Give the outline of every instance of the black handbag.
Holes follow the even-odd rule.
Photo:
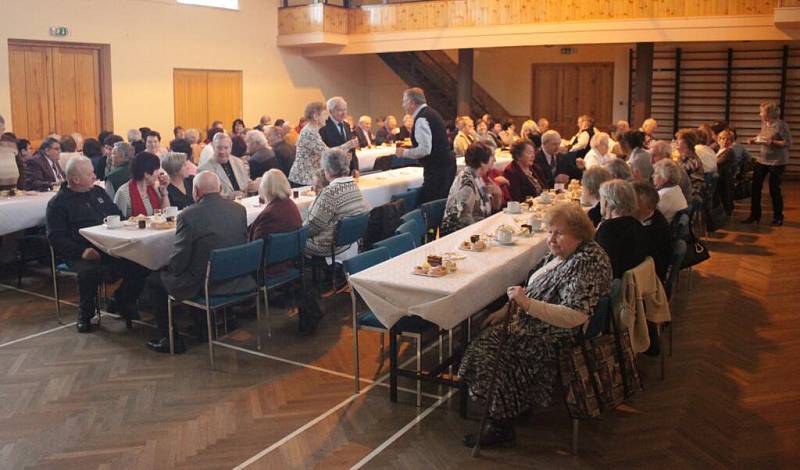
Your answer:
[[[681,269],[689,268],[709,259],[710,255],[707,248],[703,242],[694,235],[692,231],[690,231],[689,239],[687,243],[687,251],[682,264]]]

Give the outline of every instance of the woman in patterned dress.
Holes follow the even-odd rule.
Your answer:
[[[325,124],[325,105],[320,102],[312,102],[306,106],[304,116],[307,122],[300,132],[296,147],[295,159],[290,171],[288,178],[294,187],[314,185],[314,174],[320,170],[320,161],[323,154],[330,149],[324,142],[319,131]],[[358,143],[358,139],[354,138],[335,148],[346,152],[356,147]]]
[[[695,150],[695,146],[698,144],[699,140],[695,129],[681,129],[675,134],[678,145],[677,149],[679,154],[679,163],[689,176],[692,189],[692,198],[702,198],[705,190],[705,182],[703,165]],[[687,201],[690,206],[692,201]]]
[[[461,362],[459,374],[469,387],[470,396],[484,402],[488,398],[492,373],[498,373],[495,391],[492,403],[485,403],[489,411],[490,423],[481,438],[482,447],[510,443],[515,439],[513,419],[534,407],[545,407],[550,405],[557,382],[557,354],[561,342],[574,337],[577,328],[587,324],[600,298],[610,292],[612,277],[611,265],[605,252],[594,240],[594,225],[578,204],[555,205],[546,215],[545,220],[549,228],[548,245],[550,252],[538,263],[525,288],[516,286],[508,288],[508,297],[516,302],[520,308],[509,323],[509,335],[503,350],[499,351],[506,308],[502,309],[491,315],[485,323],[492,325],[470,344]],[[464,437],[464,444],[471,447],[476,443],[477,435],[473,434]]]
[[[494,209],[499,209],[499,203],[503,201],[501,189],[495,184],[485,182],[484,177],[494,164],[494,157],[490,148],[485,144],[477,142],[470,145],[465,152],[466,167],[457,175],[450,189],[445,208],[442,224],[442,233],[447,234],[468,226],[489,216]]]

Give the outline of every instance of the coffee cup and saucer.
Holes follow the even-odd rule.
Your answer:
[[[108,229],[118,229],[123,227],[124,225],[119,215],[111,215],[103,218],[103,225]]]

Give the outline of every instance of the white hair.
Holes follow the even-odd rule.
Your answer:
[[[338,148],[334,148],[325,152],[322,157],[322,167],[325,172],[334,178],[349,175],[349,158],[346,152]]]
[[[331,112],[339,105],[341,105],[346,108],[347,104],[343,97],[339,96],[335,96],[327,100],[326,106],[328,111]]]
[[[600,187],[599,192],[601,199],[604,199],[610,209],[615,211],[622,216],[633,214],[637,206],[636,194],[632,186],[629,182],[619,179],[614,179],[604,182]]]
[[[366,115],[361,115],[358,120],[358,124],[363,124],[369,122],[371,125],[372,119],[370,116]]]
[[[267,148],[267,140],[265,136],[264,132],[255,129],[247,132],[245,136],[245,142],[252,145],[257,148]]]
[[[291,188],[287,178],[281,170],[273,168],[263,174],[259,188],[259,195],[267,201],[287,199],[291,194]]]
[[[190,128],[185,131],[186,140],[191,144],[197,144],[199,140],[199,132],[198,130],[194,128]]]
[[[76,177],[79,169],[79,164],[86,162],[91,165],[92,161],[87,157],[82,155],[78,155],[69,159],[66,164],[65,173],[68,179]]]
[[[609,143],[609,134],[602,132],[597,132],[592,138],[590,142],[590,147],[594,149],[595,148],[604,143],[608,145]]]
[[[223,132],[219,132],[214,135],[212,142],[212,147],[216,147],[220,141],[226,139],[232,142],[231,138],[227,133]]]
[[[552,141],[556,141],[560,144],[561,140],[561,136],[557,131],[553,130],[548,130],[542,135],[541,140],[542,146]]]
[[[142,140],[142,135],[139,129],[134,129],[127,130],[127,136],[128,142],[133,142]]]

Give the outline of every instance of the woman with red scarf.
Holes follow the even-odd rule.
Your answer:
[[[161,170],[160,159],[154,154],[147,152],[142,152],[133,157],[130,163],[131,180],[124,184],[118,189],[114,198],[115,203],[126,218],[133,217],[140,215],[151,216],[156,209],[165,209],[170,205],[167,190],[169,180]]]

